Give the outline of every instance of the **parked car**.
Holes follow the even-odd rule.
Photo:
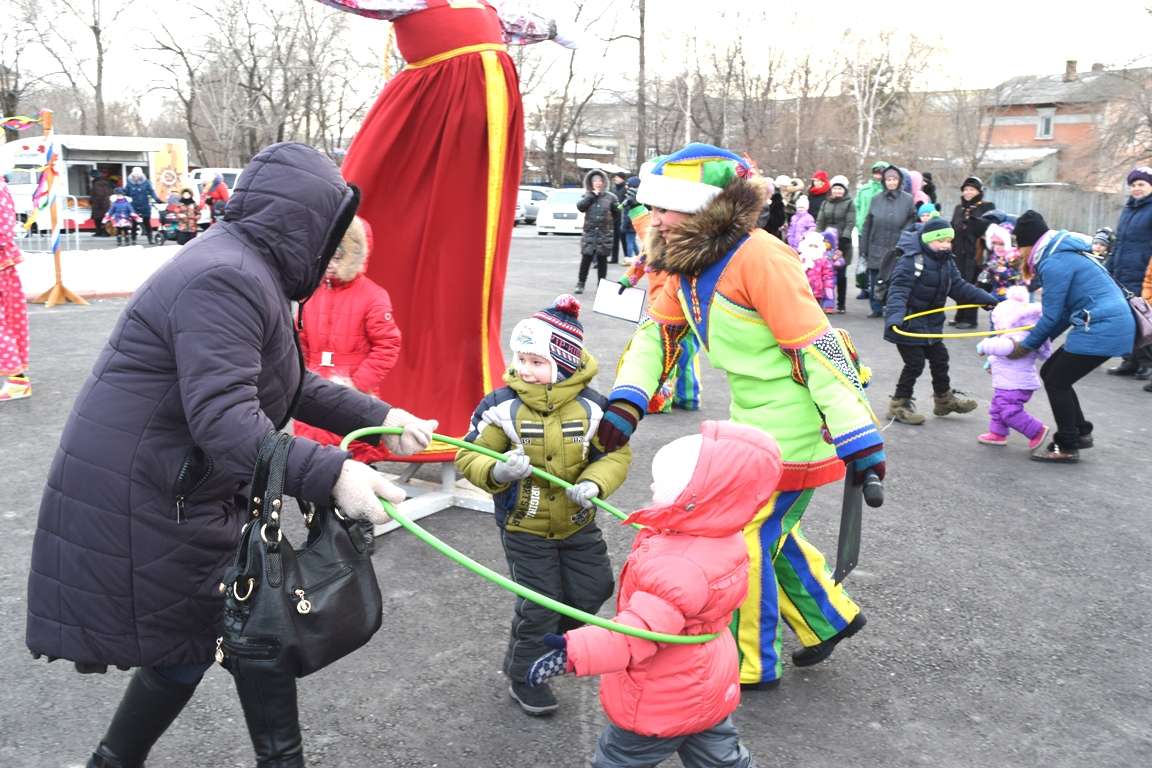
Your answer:
[[[519,225],[526,222],[526,211],[524,203],[521,199],[517,199],[515,209],[514,226]]]
[[[584,213],[577,211],[576,204],[585,193],[583,188],[567,188],[554,191],[549,197],[538,204],[536,223],[538,234],[582,234],[584,223]]]
[[[547,200],[551,194],[555,192],[556,188],[528,185],[522,185],[519,189],[519,199],[524,203],[526,215],[526,222],[531,224],[536,222],[538,214],[538,207],[540,203]]]

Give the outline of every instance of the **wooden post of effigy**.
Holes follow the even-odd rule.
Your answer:
[[[55,275],[55,283],[50,289],[33,299],[31,303],[41,303],[49,307],[66,302],[82,305],[89,303],[65,287],[62,280],[61,253],[63,236],[62,232],[63,200],[57,195],[56,182],[62,165],[59,154],[59,149],[55,143],[53,125],[53,111],[41,109],[39,121],[43,129],[46,152],[45,164],[41,172],[42,185],[38,185],[38,193],[45,197],[46,207],[49,211]]]

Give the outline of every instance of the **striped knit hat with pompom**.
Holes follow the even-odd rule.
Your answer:
[[[511,348],[514,353],[528,353],[551,359],[553,363],[552,383],[565,380],[580,368],[583,348],[583,327],[578,318],[581,306],[578,300],[570,294],[564,294],[557,297],[550,306],[517,323],[511,334]]]

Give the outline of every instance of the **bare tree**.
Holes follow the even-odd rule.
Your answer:
[[[205,159],[205,150],[197,120],[199,79],[207,54],[203,48],[195,49],[184,44],[165,26],[161,26],[160,31],[153,35],[153,51],[159,55],[154,57],[153,62],[168,75],[166,80],[153,89],[170,93],[179,105],[185,130],[192,145],[193,155],[198,162],[203,163]]]
[[[885,32],[877,37],[853,42],[850,32],[846,34],[840,49],[849,52],[844,76],[853,102],[856,120],[856,177],[862,179],[866,160],[871,155],[882,122],[899,98],[910,91],[914,74],[922,68],[931,50],[913,36],[904,48],[897,47],[893,41],[891,33]]]
[[[636,81],[636,116],[637,130],[635,163],[637,167],[647,160],[648,124],[648,109],[646,65],[646,0],[633,0],[632,7],[637,14],[638,28],[637,34],[618,34],[609,39],[609,43],[619,40],[632,40],[636,42],[638,51]]]
[[[947,96],[946,109],[950,113],[953,133],[951,157],[963,160],[965,175],[974,175],[982,163],[989,148],[996,119],[1003,111],[1004,106],[1010,102],[1011,85],[1002,84],[993,88],[977,90],[953,90]]]
[[[739,64],[743,61],[742,40],[738,37],[723,50],[714,47],[709,57],[709,70],[705,73],[698,65],[694,74],[694,79],[698,86],[693,108],[688,113],[693,125],[704,139],[715,145],[722,146],[728,144],[728,118],[730,106],[737,89]]]
[[[571,140],[574,144],[578,138],[578,129],[581,125],[584,111],[589,103],[601,89],[604,74],[597,74],[591,82],[585,84],[577,79],[577,51],[571,51],[568,55],[567,75],[563,85],[545,104],[537,116],[544,132],[544,159],[546,176],[552,186],[562,186],[565,177],[566,147]]]
[[[816,127],[816,119],[819,109],[826,104],[831,87],[839,78],[840,72],[824,67],[810,55],[806,55],[795,63],[788,89],[794,94],[792,114],[793,140],[791,166],[794,173],[821,160],[817,143],[826,139]]]
[[[82,85],[81,71],[85,59],[76,53],[76,43],[63,29],[63,25],[38,23],[42,14],[51,14],[52,10],[47,3],[42,3],[37,0],[21,0],[19,11],[22,25],[28,32],[29,40],[46,54],[56,66],[55,70],[44,73],[47,78],[62,78],[67,84],[72,93],[79,112],[79,133],[88,133],[87,95]]]
[[[31,75],[24,69],[21,59],[25,49],[23,42],[29,31],[22,18],[12,18],[12,23],[0,29],[0,115],[11,116],[18,114],[27,95],[45,80],[42,76]],[[19,138],[19,132],[10,128],[4,128],[5,141],[12,141]]]
[[[577,143],[586,107],[601,90],[606,73],[602,67],[577,66],[578,57],[582,63],[586,51],[603,60],[614,38],[610,31],[604,38],[605,46],[603,50],[582,49],[569,51],[567,55],[567,67],[563,84],[546,96],[543,105],[536,114],[535,121],[543,133],[545,175],[553,186],[561,186],[565,177],[566,155],[565,149],[569,141]],[[586,0],[575,3],[576,11],[574,21],[590,29],[603,19],[608,9],[607,5],[596,15],[589,14],[591,4]],[[594,73],[589,80],[585,75],[589,72]]]
[[[1096,152],[1099,159],[1099,172],[1103,174],[1113,174],[1123,169],[1152,160],[1152,68],[1129,68],[1109,72],[1104,88],[1110,96],[1098,134]]]
[[[739,116],[741,132],[741,145],[745,150],[764,161],[771,159],[776,147],[771,138],[777,122],[778,102],[776,98],[783,67],[783,54],[781,50],[770,51],[766,58],[757,57],[765,68],[761,70],[754,68],[748,60],[745,47],[741,47],[738,53],[738,65],[736,69],[735,89],[739,100]]]

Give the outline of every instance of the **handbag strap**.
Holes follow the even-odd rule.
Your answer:
[[[1092,263],[1102,270],[1113,282],[1120,290],[1125,300],[1128,301],[1137,296],[1132,291],[1118,281],[1112,273],[1103,265],[1098,262],[1094,257],[1091,251],[1084,251],[1080,250],[1080,255],[1086,258]]]
[[[271,511],[279,512],[283,493],[288,451],[291,445],[292,436],[278,431],[270,431],[263,439],[259,449],[250,490],[250,512],[252,516],[272,525],[279,525],[278,515],[274,521],[271,516]]]

